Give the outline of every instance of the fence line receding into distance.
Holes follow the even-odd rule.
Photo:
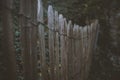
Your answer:
[[[96,20],[92,23],[83,27],[76,24],[73,24],[71,20],[67,20],[63,15],[58,13],[58,11],[54,10],[52,6],[50,5],[48,6],[47,19],[47,23],[45,22],[46,20],[44,12],[43,4],[41,0],[9,0],[2,0],[3,2],[2,8],[3,12],[0,14],[4,17],[1,18],[3,34],[2,45],[2,49],[4,50],[0,51],[5,54],[11,56],[7,56],[8,60],[6,69],[10,71],[4,75],[9,76],[4,80],[18,80],[16,79],[25,80],[86,80],[87,77],[90,69],[92,55],[97,34],[98,30],[98,21]],[[16,4],[13,6],[14,2]],[[18,4],[17,6],[15,5]]]

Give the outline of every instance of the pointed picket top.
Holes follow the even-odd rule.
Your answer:
[[[78,39],[79,37],[79,25],[77,25],[76,28],[76,35]]]
[[[81,37],[81,33],[82,27],[80,25],[78,28],[79,33],[79,37]]]
[[[68,23],[67,30],[68,32],[70,29],[72,24],[71,19]]]
[[[90,28],[91,33],[93,30],[94,23],[91,23]]]
[[[79,25],[77,25],[76,28],[76,32],[79,32]]]
[[[38,22],[43,22],[43,4],[41,0],[38,0],[38,4],[37,13],[37,18]]]
[[[39,14],[40,10],[40,0],[36,0],[38,1],[37,4],[38,2],[37,7],[37,16]]]
[[[95,20],[94,24],[95,22],[95,25],[98,25],[98,20]]]
[[[74,24],[73,33],[75,38],[77,38],[78,29],[78,25]]]
[[[82,33],[82,26],[79,26],[80,36]]]
[[[67,34],[67,26],[68,26],[66,18],[64,18],[64,30],[65,32],[63,33]]]
[[[54,17],[53,8],[50,4],[48,7],[48,26],[50,29],[54,29]]]
[[[73,27],[73,32],[75,32],[76,28],[77,25],[75,23]]]
[[[87,26],[84,26],[83,31],[86,32],[87,32]]]
[[[81,38],[83,39],[84,35],[83,36],[84,31],[84,27],[80,27]]]
[[[59,18],[58,13],[59,12],[55,11],[55,30],[58,31],[59,29]]]
[[[71,19],[68,23],[67,30],[67,36],[71,36],[72,30],[72,22]]]
[[[94,22],[92,27],[93,31],[96,29],[96,24],[97,26],[96,22],[97,21]]]
[[[96,30],[98,26],[98,20],[95,20],[94,25],[94,30]]]
[[[87,35],[88,33],[89,29],[88,31],[89,25],[86,25],[87,29]]]
[[[77,26],[78,25],[74,24],[73,31],[73,36],[76,37],[76,34]]]
[[[80,32],[82,30],[82,26],[79,26]]]
[[[60,14],[59,17],[59,28],[60,26],[59,30],[60,28],[60,33],[64,33],[64,19],[62,14]]]
[[[90,28],[91,28],[89,24],[88,27],[88,33],[92,32],[90,30]]]

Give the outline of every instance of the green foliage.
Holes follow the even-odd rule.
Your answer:
[[[21,44],[20,39],[21,31],[20,33],[21,30],[19,22],[19,16],[17,15],[19,12],[20,6],[20,1],[18,0],[14,0],[13,5],[13,9],[14,13],[12,14],[13,20],[14,36],[14,45],[16,53],[16,59],[17,73],[17,80],[24,80],[23,73],[24,73],[23,68],[23,58],[21,52]],[[16,14],[16,13],[17,13],[17,14]]]

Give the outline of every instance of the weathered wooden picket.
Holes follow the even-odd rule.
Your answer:
[[[91,62],[92,52],[96,35],[97,30],[98,26],[98,22],[97,20],[89,25],[84,26],[84,27],[74,24],[72,24],[72,21],[68,21],[67,23],[66,17],[65,19],[62,14],[58,14],[58,12],[54,10],[52,6],[48,6],[48,26],[44,26],[42,23],[43,23],[44,19],[43,16],[43,8],[42,1],[40,0],[38,3],[38,22],[42,24],[40,24],[39,25],[39,40],[41,45],[39,45],[41,49],[41,62],[40,60],[41,66],[41,78],[44,80],[84,80],[87,78]],[[46,55],[47,55],[45,51],[46,49],[45,45],[49,46],[48,47],[49,62],[47,66],[46,57],[47,59]],[[48,29],[48,31],[46,31],[47,35],[48,33],[47,38],[46,36],[48,42],[46,44],[45,39],[45,31],[44,29],[47,27]]]
[[[1,53],[8,55],[7,58],[8,60],[6,68],[9,71],[4,74],[4,75],[8,76],[3,80],[55,80],[86,80],[87,77],[89,72],[92,58],[92,55],[94,47],[96,36],[97,31],[98,33],[98,21],[96,20],[90,25],[82,26],[76,25],[78,24],[73,24],[71,20],[67,20],[63,15],[58,13],[51,5],[48,6],[47,21],[45,24],[44,11],[43,5],[41,0],[1,0],[3,1],[2,6],[2,10],[4,11],[0,14],[3,16],[1,20],[2,24],[3,34],[2,45],[2,49]],[[17,8],[18,11],[15,12],[12,6],[14,2],[14,1],[18,1],[19,4]],[[17,35],[18,39],[16,41],[16,33],[20,33]]]

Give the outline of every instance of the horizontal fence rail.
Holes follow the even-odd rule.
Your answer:
[[[0,53],[5,54],[4,57],[8,59],[8,61],[3,60],[3,64],[8,64],[5,66],[6,70],[3,75],[4,75],[0,80],[86,80],[89,73],[91,63],[92,59],[92,55],[95,43],[96,43],[96,37],[98,33],[99,26],[98,24],[98,20],[96,20],[92,23],[90,25],[82,26],[72,23],[72,21],[71,20],[67,20],[63,15],[58,13],[58,11],[54,10],[51,4],[50,6],[49,4],[47,13],[47,19],[45,14],[43,5],[42,0],[2,0],[1,8],[2,10],[0,14],[4,17],[0,17],[1,22],[0,20],[3,35],[2,36],[3,38],[1,39],[2,43],[0,45],[2,46],[1,49],[2,50]],[[8,55],[10,56],[5,56]]]

